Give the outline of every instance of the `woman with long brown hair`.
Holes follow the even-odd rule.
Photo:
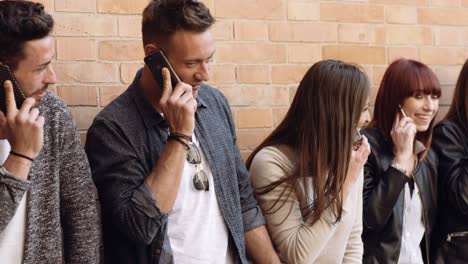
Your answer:
[[[441,264],[448,263],[468,263],[468,59],[461,70],[456,86],[451,105],[448,112],[443,121],[434,128],[433,145],[439,159],[438,169],[439,189],[439,213],[435,244],[436,259],[435,263]]]
[[[368,118],[369,82],[364,72],[357,66],[334,60],[319,61],[311,67],[302,79],[290,108],[282,122],[253,152],[247,161],[247,166],[250,170],[252,183],[260,205],[265,215],[268,230],[283,262],[291,263],[361,263],[363,249],[361,237],[362,227],[362,169],[370,150],[366,137],[358,136],[358,144],[353,143],[358,130]]]
[[[430,149],[432,130],[441,92],[439,81],[433,72],[424,64],[414,60],[400,59],[395,61],[387,68],[379,88],[376,99],[373,119],[368,128],[362,131],[368,138],[372,150],[364,169],[364,213],[363,221],[364,263],[406,263],[417,264],[430,261],[430,246],[431,234],[434,226],[437,197],[437,167],[435,153]]]

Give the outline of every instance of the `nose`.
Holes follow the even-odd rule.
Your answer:
[[[426,98],[424,106],[427,111],[432,111],[436,110],[438,106],[439,100],[432,97],[432,95],[428,95]]]
[[[47,67],[45,75],[44,82],[46,84],[55,84],[57,80],[55,72],[51,64],[50,63]]]
[[[210,67],[208,62],[202,62],[199,67],[196,73],[195,74],[195,78],[199,81],[208,81],[209,79]]]

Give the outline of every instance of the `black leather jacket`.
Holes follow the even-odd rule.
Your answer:
[[[468,124],[463,124],[460,122],[446,120],[437,125],[434,130],[433,139],[434,150],[437,152],[439,159],[439,201],[440,206],[435,241],[436,263],[440,264],[445,263],[449,264],[468,263]]]
[[[363,263],[397,263],[400,255],[404,208],[404,186],[410,180],[407,176],[390,165],[394,157],[392,149],[392,142],[384,137],[380,130],[367,128],[363,132],[368,139],[371,147],[371,153],[364,168],[363,215],[363,232],[362,237],[364,244],[364,250]],[[423,221],[425,228],[425,233],[421,248],[425,263],[429,263],[430,257],[430,241],[436,217],[437,193],[437,159],[433,150],[429,150],[424,160],[419,161],[414,171],[414,179],[420,193],[423,210]]]

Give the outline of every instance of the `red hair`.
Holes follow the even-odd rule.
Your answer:
[[[369,126],[380,129],[386,137],[390,139],[390,133],[398,107],[407,98],[421,92],[433,95],[440,97],[441,91],[439,80],[431,69],[426,65],[418,61],[405,59],[398,59],[389,65],[384,75],[378,91],[375,103],[373,119]],[[432,130],[435,121],[434,118],[431,122],[427,131],[417,133],[416,138],[422,142],[428,150],[431,142]]]

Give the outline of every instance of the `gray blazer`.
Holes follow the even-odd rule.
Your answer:
[[[100,263],[100,252],[101,232],[98,214],[96,189],[92,181],[88,162],[81,144],[79,133],[70,112],[62,101],[56,96],[48,92],[41,101],[39,109],[45,119],[44,132],[44,144],[39,156],[34,161],[27,180],[23,180],[12,175],[4,174],[0,176],[0,232],[4,230],[14,215],[24,193],[28,192],[26,205],[27,209],[26,231],[24,255],[24,264],[51,263]]]

